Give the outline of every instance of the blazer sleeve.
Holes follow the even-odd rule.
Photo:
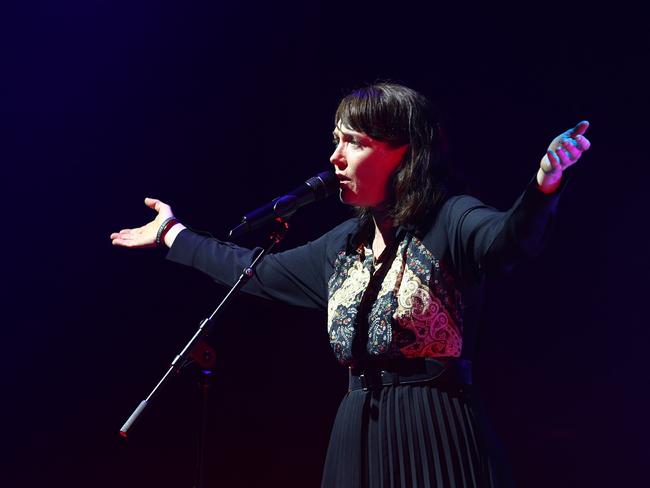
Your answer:
[[[464,195],[451,198],[443,208],[447,224],[447,231],[452,259],[456,268],[465,276],[477,278],[486,273],[498,273],[510,270],[514,264],[524,259],[538,255],[547,241],[557,209],[560,195],[567,182],[566,175],[559,188],[553,194],[544,194],[538,187],[534,177],[509,211],[501,212],[485,204],[473,197]]]
[[[327,309],[327,280],[333,268],[332,250],[336,248],[342,224],[314,241],[290,250],[266,255],[259,264],[254,275],[242,289],[244,292],[268,299],[280,301],[292,305],[318,309]],[[177,236],[167,255],[167,259],[200,270],[222,285],[231,286],[236,282],[244,268],[250,265],[262,248],[248,249],[226,242],[200,235],[188,229],[184,229]]]

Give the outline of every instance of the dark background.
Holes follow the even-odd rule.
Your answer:
[[[555,234],[543,257],[520,266],[509,278],[492,280],[477,363],[477,382],[512,463],[516,481],[523,487],[644,486],[650,457],[647,346],[650,336],[643,301],[647,302],[648,246],[645,195],[649,180],[647,140],[648,39],[642,13],[624,1],[596,7],[576,2],[521,2],[510,5],[400,1],[391,4],[315,2],[99,1],[66,0],[3,4],[1,50],[3,280],[1,485],[5,486],[192,487],[199,400],[196,372],[188,370],[165,389],[124,443],[116,431],[165,370],[166,366],[225,291],[205,277],[164,260],[164,251],[116,249],[109,244],[111,231],[143,224],[153,216],[141,200],[150,195],[170,203],[180,220],[222,238],[242,214],[328,167],[334,111],[340,97],[353,88],[382,78],[400,82],[421,91],[441,105],[454,162],[474,195],[499,208],[507,209],[531,178],[551,138],[587,118],[592,148],[575,167],[563,197]],[[346,373],[329,352],[324,315],[240,296],[211,338],[219,357],[211,398],[206,486],[318,486],[331,423],[346,386]],[[298,213],[285,248],[313,239],[350,214],[334,199]],[[249,246],[264,241],[261,233],[242,242]]]

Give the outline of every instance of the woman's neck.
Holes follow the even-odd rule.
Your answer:
[[[393,221],[388,210],[384,207],[376,207],[372,209],[372,214],[374,225],[374,236],[372,244],[371,244],[374,256],[378,259],[385,248],[392,243],[395,237],[395,229]]]

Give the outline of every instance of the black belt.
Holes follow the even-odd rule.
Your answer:
[[[378,389],[388,386],[423,383],[431,383],[437,386],[446,387],[458,387],[471,384],[471,361],[457,358],[415,358],[411,359],[382,360],[370,361],[349,367],[349,391],[363,389],[364,391]]]

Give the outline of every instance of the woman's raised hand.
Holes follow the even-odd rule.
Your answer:
[[[139,248],[156,247],[156,238],[159,230],[164,221],[173,216],[172,210],[170,206],[156,199],[150,198],[145,198],[144,203],[150,208],[157,212],[157,216],[150,222],[141,227],[132,229],[124,229],[110,235],[113,245],[121,246],[131,248]]]
[[[589,126],[589,121],[582,121],[573,128],[566,131],[553,139],[540,163],[540,168],[537,174],[537,181],[542,191],[551,192],[555,190],[559,185],[564,170],[577,162],[583,153],[589,149],[591,143],[584,135]]]

